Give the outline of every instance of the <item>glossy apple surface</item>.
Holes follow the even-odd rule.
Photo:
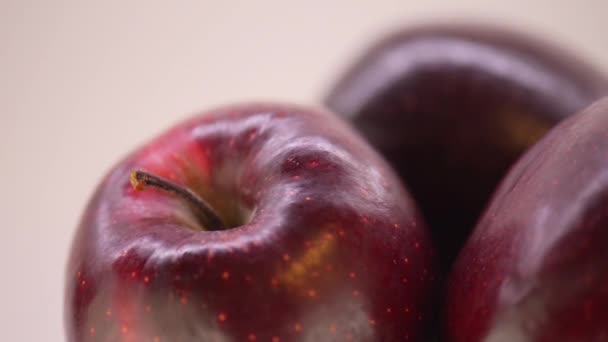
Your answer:
[[[448,342],[553,341],[608,341],[608,97],[559,125],[537,144],[518,162],[502,184],[459,257],[450,279],[446,320]]]
[[[474,226],[487,200],[506,171],[523,151],[561,119],[581,109],[603,94],[608,94],[608,83],[600,73],[561,49],[534,38],[506,30],[484,26],[428,25],[399,32],[373,46],[349,68],[324,100],[329,108],[351,120],[356,127],[395,167],[418,203],[436,241],[443,265],[446,270]]]
[[[396,175],[370,147],[340,120],[331,115],[295,106],[259,104],[228,107],[209,112],[179,125],[129,155],[110,172],[92,197],[77,232],[67,270],[66,321],[69,341],[422,341],[434,288],[433,251],[422,220]],[[130,183],[130,174],[141,169],[185,187],[207,201],[227,225],[227,229],[208,231],[185,199],[157,188],[135,189]]]

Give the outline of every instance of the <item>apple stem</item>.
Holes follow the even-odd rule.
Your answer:
[[[142,170],[134,170],[130,176],[130,183],[134,189],[140,191],[150,186],[175,194],[189,203],[196,212],[197,218],[206,230],[212,231],[223,230],[227,227],[217,213],[210,205],[193,191],[169,180]]]

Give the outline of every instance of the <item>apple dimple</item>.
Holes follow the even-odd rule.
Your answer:
[[[245,225],[250,221],[251,214],[255,209],[255,203],[241,201],[242,195],[248,191],[240,181],[240,173],[243,168],[241,158],[251,147],[254,138],[257,134],[255,129],[249,129],[241,135],[234,137],[223,137],[206,140],[197,138],[192,132],[184,134],[182,130],[178,130],[176,134],[167,134],[159,143],[165,148],[144,148],[144,153],[137,165],[151,174],[163,177],[185,189],[194,193],[214,208],[227,229]],[[165,199],[155,194],[143,199],[149,201],[151,197],[159,200],[166,200],[167,205],[178,207],[186,207],[181,199],[166,193]],[[196,225],[188,224],[188,226],[198,231],[216,230],[202,224],[200,219]],[[218,144],[236,150],[232,153],[221,151],[224,156],[218,157]],[[245,143],[235,143],[244,139]],[[140,194],[131,193],[135,196],[140,196]],[[241,139],[243,135],[248,138]],[[214,166],[212,172],[210,165]]]

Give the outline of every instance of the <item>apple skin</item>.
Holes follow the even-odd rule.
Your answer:
[[[490,204],[459,257],[449,280],[446,320],[447,341],[461,342],[537,341],[541,342],[608,341],[608,194],[608,98],[604,98],[557,126],[517,162],[497,191]]]
[[[181,124],[127,156],[105,178],[90,201],[79,226],[68,263],[65,314],[69,341],[315,341],[423,341],[435,289],[434,250],[422,219],[410,197],[386,162],[337,116],[297,106],[268,104],[245,104],[213,110]],[[233,229],[204,231],[182,199],[154,187],[138,192],[128,182],[133,169],[143,169],[191,189],[210,203]]]
[[[608,92],[608,82],[602,74],[562,49],[534,38],[505,29],[481,25],[454,25],[431,24],[405,30],[392,35],[367,50],[339,79],[324,100],[327,107],[349,119],[374,147],[386,157],[404,180],[418,204],[435,240],[443,269],[447,270],[473,228],[494,189],[508,169],[525,150],[561,119],[581,109]]]

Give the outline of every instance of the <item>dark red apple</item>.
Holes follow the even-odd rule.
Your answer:
[[[458,259],[450,279],[447,306],[447,342],[497,342],[501,341],[542,342],[591,342],[608,341],[608,97],[559,125],[528,152],[514,167],[500,187]]]
[[[393,35],[368,49],[340,79],[324,101],[328,107],[350,119],[356,127],[395,167],[418,203],[436,241],[444,269],[448,267],[474,226],[487,200],[506,171],[521,153],[561,119],[581,109],[608,91],[608,82],[601,74],[560,48],[528,36],[502,29],[479,25],[427,25],[403,31]]]
[[[68,340],[72,341],[422,341],[434,289],[433,251],[425,227],[411,199],[387,164],[337,117],[299,107],[279,105],[241,105],[212,111],[183,123],[129,155],[110,172],[91,199],[77,232],[67,270],[66,313]]]

